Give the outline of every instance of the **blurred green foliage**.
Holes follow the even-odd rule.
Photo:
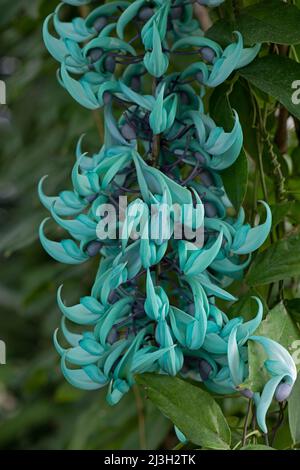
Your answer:
[[[77,267],[61,266],[46,255],[40,246],[38,239],[38,227],[41,220],[47,215],[37,198],[37,184],[42,175],[49,174],[45,187],[49,195],[65,188],[70,180],[69,170],[75,158],[75,148],[79,135],[87,132],[91,151],[97,150],[98,143],[97,130],[92,114],[78,106],[56,82],[56,65],[45,49],[42,41],[41,30],[43,20],[57,5],[57,0],[1,0],[0,33],[0,57],[15,68],[10,77],[0,76],[6,82],[8,107],[1,106],[0,129],[1,153],[0,164],[0,244],[1,260],[0,283],[0,339],[5,341],[7,348],[7,364],[0,367],[0,449],[134,449],[140,447],[140,440],[136,402],[132,392],[117,407],[111,408],[105,402],[105,393],[97,392],[84,393],[73,388],[66,383],[62,376],[52,342],[53,332],[60,322],[60,317],[56,303],[56,289],[64,280],[70,303],[80,295],[86,295],[94,275],[92,267]],[[147,448],[154,449],[161,445],[169,431],[170,423],[157,412],[151,403],[147,402],[144,412],[146,429],[152,429],[146,436]]]

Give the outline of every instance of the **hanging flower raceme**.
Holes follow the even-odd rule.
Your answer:
[[[288,352],[274,341],[254,334],[264,315],[261,301],[257,297],[258,311],[252,320],[245,322],[241,316],[230,320],[217,304],[219,299],[231,302],[237,299],[226,290],[232,281],[242,278],[254,252],[266,241],[271,228],[271,210],[262,200],[266,215],[263,222],[253,227],[246,223],[243,209],[236,213],[226,193],[221,173],[235,162],[242,148],[243,134],[237,113],[233,112],[234,124],[229,132],[220,127],[205,113],[203,99],[206,87],[214,87],[225,81],[233,71],[246,65],[257,55],[260,45],[244,49],[242,35],[236,31],[236,41],[225,48],[204,37],[193,14],[193,4],[186,1],[116,1],[101,5],[84,0],[66,0],[46,19],[43,30],[46,47],[60,64],[59,81],[77,102],[89,109],[103,108],[105,135],[101,149],[91,157],[82,151],[82,137],[77,146],[75,163],[71,174],[72,188],[50,197],[44,193],[45,177],[39,184],[39,196],[55,223],[68,234],[62,241],[52,241],[46,234],[46,218],[40,229],[41,243],[50,256],[62,263],[77,264],[89,261],[91,257],[100,257],[99,268],[89,295],[82,297],[76,305],[67,306],[59,287],[57,299],[63,316],[61,331],[55,333],[55,346],[61,358],[62,373],[75,387],[90,390],[107,386],[109,404],[116,404],[133,384],[135,373],[151,372],[189,377],[202,382],[214,393],[227,394],[237,393],[255,399],[259,427],[266,433],[266,414],[273,397],[281,402],[289,396],[296,377],[295,365]],[[261,344],[269,358],[264,365],[271,378],[260,392],[244,389],[243,385],[249,374],[248,340]],[[66,23],[64,3],[77,7],[88,5],[89,12],[86,18],[76,17]],[[178,60],[187,51],[194,62],[183,70],[177,70]],[[198,5],[217,6],[222,1],[198,0]],[[72,332],[72,323],[82,328],[81,333]],[[61,347],[61,334],[70,347]],[[179,439],[185,440],[178,429]]]

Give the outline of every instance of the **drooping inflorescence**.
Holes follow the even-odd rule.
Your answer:
[[[287,398],[297,376],[292,358],[284,348],[270,339],[254,335],[264,315],[261,301],[257,298],[257,313],[251,321],[245,322],[242,317],[229,319],[217,305],[217,299],[234,302],[235,298],[225,290],[233,280],[241,279],[254,251],[264,243],[271,229],[271,211],[263,201],[266,214],[265,222],[252,228],[246,223],[243,208],[236,215],[222,183],[222,172],[233,164],[241,152],[243,137],[238,115],[234,114],[234,124],[230,133],[219,127],[204,110],[203,99],[207,87],[215,87],[224,82],[233,71],[246,65],[256,57],[260,45],[245,49],[241,33],[235,32],[236,41],[224,48],[204,36],[193,13],[193,3],[216,7],[221,1],[146,0],[102,2],[83,0],[65,0],[45,21],[43,33],[47,49],[60,64],[58,81],[80,105],[93,110],[103,108],[105,134],[100,151],[90,157],[82,151],[82,137],[78,143],[72,177],[73,190],[61,192],[57,197],[46,196],[43,190],[44,178],[38,187],[41,200],[59,226],[68,232],[72,238],[56,242],[47,238],[44,231],[45,221],[41,224],[40,237],[43,247],[56,260],[63,263],[80,264],[95,256],[100,258],[99,268],[89,296],[82,297],[76,306],[65,306],[61,287],[58,291],[58,303],[63,316],[61,330],[70,347],[62,348],[55,333],[55,345],[60,355],[63,374],[73,386],[89,390],[108,386],[107,400],[111,404],[117,403],[133,384],[135,374],[150,372],[188,377],[204,382],[209,390],[222,394],[241,393],[255,400],[259,427],[267,433],[265,417],[273,396],[281,402]],[[248,375],[248,339],[262,345],[268,358],[264,365],[271,377],[261,393],[243,389],[242,385]],[[76,17],[68,22],[63,21],[66,7],[89,5],[87,17]],[[72,333],[71,323],[82,325],[82,334]],[[181,59],[188,60],[182,68]]]

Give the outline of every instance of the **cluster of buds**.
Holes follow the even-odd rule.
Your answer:
[[[74,264],[88,262],[91,257],[99,256],[100,264],[90,295],[82,298],[77,305],[67,307],[62,298],[62,288],[58,292],[58,303],[63,316],[61,330],[70,347],[61,347],[56,331],[55,346],[60,355],[63,374],[70,383],[79,388],[90,390],[108,386],[107,402],[115,405],[134,383],[135,374],[150,372],[187,377],[203,382],[212,392],[223,394],[241,393],[255,400],[258,424],[267,433],[265,417],[273,396],[282,401],[288,397],[296,377],[295,365],[288,352],[274,341],[254,334],[262,319],[263,309],[260,299],[256,298],[258,309],[252,320],[245,322],[242,317],[229,319],[217,305],[218,298],[230,302],[237,300],[226,289],[232,281],[241,279],[254,251],[264,243],[271,229],[271,211],[263,201],[266,214],[265,221],[254,228],[246,223],[243,208],[236,214],[224,188],[221,172],[233,164],[241,152],[243,136],[238,116],[235,112],[233,130],[227,132],[205,113],[203,100],[207,87],[215,87],[224,82],[233,71],[247,65],[258,53],[260,45],[245,49],[241,33],[235,32],[236,41],[225,48],[204,36],[193,13],[193,2],[185,0],[154,0],[116,1],[96,7],[85,17],[77,17],[68,22],[61,21],[66,5],[81,6],[91,3],[87,0],[66,0],[45,21],[43,33],[47,49],[60,64],[58,80],[75,100],[85,108],[96,110],[103,107],[105,134],[100,151],[90,156],[82,151],[82,137],[78,143],[72,177],[73,189],[52,197],[45,195],[42,180],[39,187],[40,199],[59,226],[72,236],[59,242],[46,238],[43,221],[40,230],[41,242],[46,251],[59,262]],[[248,375],[248,339],[261,344],[269,358],[264,364],[271,378],[260,393],[243,389],[242,385]],[[220,1],[200,0],[199,5],[216,6]],[[82,326],[81,334],[72,332],[71,323]],[[180,65],[181,57],[191,60],[182,71]],[[129,201],[124,207],[119,207],[122,198]]]

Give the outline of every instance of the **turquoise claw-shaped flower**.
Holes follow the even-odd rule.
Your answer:
[[[266,418],[266,414],[274,396],[280,401],[286,400],[290,394],[297,377],[297,372],[295,364],[292,357],[284,347],[271,339],[260,336],[250,336],[249,339],[261,344],[266,353],[268,358],[264,363],[266,369],[272,377],[265,386],[261,394],[255,392],[254,397],[257,409],[256,415],[258,424],[264,433],[267,433]]]
[[[183,38],[179,40],[173,45],[172,50],[175,51],[179,48],[189,46],[204,48],[211,51],[209,58],[207,57],[209,64],[202,62],[197,62],[188,67],[182,74],[182,78],[184,79],[194,74],[200,82],[202,84],[209,87],[216,87],[225,81],[231,74],[235,70],[245,66],[253,60],[257,55],[260,49],[260,43],[250,48],[243,48],[243,41],[242,36],[239,32],[235,32],[238,41],[229,45],[223,50],[216,42],[204,37],[196,37],[192,36]]]
[[[176,307],[170,307],[170,319],[173,332],[180,345],[190,350],[196,350],[200,349],[205,339],[207,322],[206,315],[203,309],[197,309],[196,312],[203,312],[203,316],[196,315],[194,316],[184,312]]]
[[[199,274],[206,270],[209,265],[213,262],[219,251],[222,243],[223,236],[223,232],[220,232],[216,240],[211,246],[206,249],[198,249],[192,244],[188,244],[184,242],[180,244],[181,248],[180,249],[182,253],[180,257],[181,261],[181,269],[186,276],[194,276]]]
[[[167,295],[164,290],[161,286],[154,286],[150,270],[148,268],[147,273],[146,288],[146,292],[145,311],[149,318],[153,320],[165,319],[169,312],[169,300]]]
[[[106,4],[104,4],[92,10],[85,19],[85,23],[88,28],[94,28],[95,32],[99,34],[109,21],[115,15],[120,11],[124,10],[125,13],[130,6],[130,2],[121,0],[119,1],[112,1]]]
[[[85,201],[74,192],[72,191],[62,191],[58,196],[54,196],[50,197],[44,194],[43,189],[43,184],[45,180],[48,176],[44,176],[40,181],[38,187],[38,191],[39,197],[42,203],[49,212],[55,204],[55,211],[58,215],[63,216],[72,216],[76,215],[84,210],[89,203]]]
[[[64,39],[70,39],[74,41],[79,42],[85,41],[90,39],[93,37],[93,33],[86,26],[84,18],[77,18],[73,19],[70,23],[68,22],[62,22],[59,17],[62,4],[60,4],[56,9],[53,18],[54,27],[57,33]]]
[[[149,122],[152,130],[154,134],[159,134],[166,131],[171,127],[175,120],[178,102],[177,94],[171,94],[164,100],[165,86],[163,85],[158,95],[149,118]]]
[[[81,298],[79,304],[69,307],[65,305],[62,299],[61,295],[62,289],[61,285],[57,293],[57,302],[60,309],[65,318],[71,321],[80,325],[95,325],[101,317],[105,310],[105,306],[102,305],[97,299],[92,296],[86,296]]]
[[[144,64],[148,72],[153,76],[157,78],[161,77],[165,73],[167,69],[169,64],[169,60],[167,55],[163,51],[160,37],[158,29],[155,22],[152,28],[153,39],[152,42],[152,50],[145,53],[144,60]]]
[[[65,62],[63,62],[61,68],[61,79],[64,86],[68,91],[73,98],[80,104],[88,109],[94,110],[99,108],[100,106],[90,84],[83,79],[80,81],[74,80],[69,74]]]
[[[243,254],[247,254],[256,250],[264,243],[268,236],[270,232],[272,223],[272,214],[268,204],[263,201],[258,201],[263,204],[266,210],[267,214],[266,220],[264,223],[253,228],[250,228],[250,226],[245,225],[241,227],[237,230],[231,247],[231,251],[236,254],[242,255]]]
[[[62,240],[61,242],[55,242],[50,240],[45,236],[44,231],[44,227],[49,218],[43,221],[40,227],[39,234],[40,240],[43,247],[47,253],[57,261],[62,263],[71,264],[80,264],[88,260],[89,258],[88,254],[84,253],[73,240],[69,239]]]

